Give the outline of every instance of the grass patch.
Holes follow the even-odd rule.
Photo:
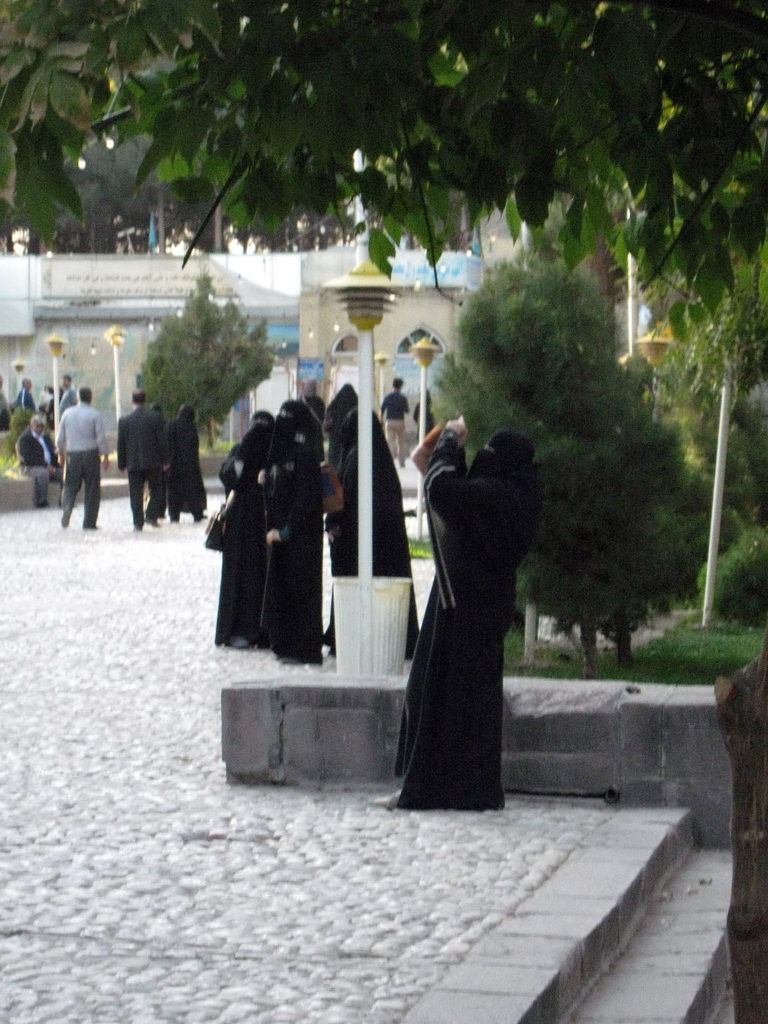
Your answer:
[[[431,542],[427,540],[420,541],[409,538],[409,550],[411,558],[424,559],[432,559],[432,549]]]
[[[719,625],[704,629],[692,621],[685,621],[668,630],[665,634],[634,650],[634,664],[618,667],[614,651],[602,652],[599,657],[600,678],[676,685],[712,685],[718,676],[731,674],[754,659],[761,649],[763,632],[761,628],[730,625]],[[573,648],[564,649],[549,645],[537,646],[534,667],[522,670],[523,636],[521,629],[508,634],[505,652],[505,671],[509,674],[538,676],[548,678],[581,678],[581,653]]]

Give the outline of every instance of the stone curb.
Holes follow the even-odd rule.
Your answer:
[[[656,891],[645,918],[624,954],[611,968],[570,1019],[570,1024],[614,1024],[618,1021],[635,1024],[663,1021],[667,1024],[709,1024],[724,1006],[729,972],[727,941],[725,932],[732,874],[730,856],[722,851],[693,851],[679,872]],[[648,985],[649,977],[657,983]]]
[[[625,811],[594,831],[589,846],[572,855],[538,891],[492,932],[477,943],[463,962],[451,970],[406,1016],[402,1024],[552,1024],[565,1018],[628,944],[659,884],[678,868],[692,846],[692,818],[686,811],[665,809],[651,816],[645,811],[633,821],[632,811]]]
[[[730,767],[718,726],[713,691],[707,687],[637,686],[619,682],[507,678],[504,682],[505,714],[501,774],[506,791],[529,794],[599,796],[621,801],[622,806],[689,808],[693,815],[695,842],[701,846],[728,847],[731,798]],[[404,678],[358,679],[308,672],[306,676],[235,683],[222,689],[222,752],[230,781],[257,783],[278,781],[301,785],[334,782],[349,784],[394,783],[393,769],[405,686]]]

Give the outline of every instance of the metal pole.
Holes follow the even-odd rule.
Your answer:
[[[116,419],[118,423],[121,416],[120,381],[119,376],[119,345],[113,343],[114,379],[115,377],[115,399]]]
[[[627,284],[628,352],[629,356],[633,356],[637,332],[637,264],[635,258],[631,253],[627,255]]]
[[[362,676],[372,676],[373,662],[373,588],[372,543],[373,522],[372,513],[372,441],[371,416],[373,409],[373,382],[374,354],[373,331],[358,328],[358,580],[360,595],[359,647],[359,665]],[[365,230],[357,236],[356,260],[357,266],[368,259],[368,231],[366,213],[359,195],[355,201],[355,214],[357,223],[366,222]],[[365,160],[362,151],[356,150],[353,157],[354,170],[360,172],[365,168]]]
[[[426,434],[427,398],[427,365],[420,365],[420,400],[418,434],[418,443],[422,443]],[[422,542],[423,536],[424,487],[424,476],[419,472],[417,484],[417,540]]]
[[[702,627],[710,626],[713,600],[722,513],[725,471],[726,465],[732,377],[731,365],[727,363],[725,370],[722,387],[716,461],[706,575],[702,619]]]
[[[54,412],[54,439],[58,432],[60,417],[59,409],[60,409],[59,389],[58,366],[58,359],[56,355],[52,355],[53,373],[53,390]]]
[[[373,330],[358,330],[359,397],[358,402],[358,472],[359,476],[358,497],[358,577],[360,592],[360,624],[359,635],[360,651],[359,662],[361,674],[366,677],[372,675],[373,599],[372,535],[373,531],[373,503],[372,442],[373,342]]]

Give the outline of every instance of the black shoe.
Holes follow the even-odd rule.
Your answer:
[[[65,511],[62,515],[61,522],[61,526],[66,529],[69,525],[71,515],[71,511],[69,512]]]
[[[136,532],[142,532],[144,526],[140,525],[134,525],[133,527],[133,531]]]
[[[146,524],[156,529],[160,528],[160,524],[157,519],[145,519]]]
[[[36,507],[39,508],[45,508],[49,507],[49,503],[48,500],[36,503]]]
[[[244,637],[236,635],[229,638],[227,646],[232,647],[230,648],[241,650],[249,648],[251,646],[248,640]]]
[[[83,529],[86,530],[98,530],[99,528],[98,526],[94,524],[95,525],[83,525]]]

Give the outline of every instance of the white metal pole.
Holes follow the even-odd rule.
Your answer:
[[[359,661],[361,674],[366,677],[372,675],[373,599],[372,535],[373,531],[372,415],[373,369],[373,330],[358,330],[359,398],[358,403],[358,576],[360,591],[360,627],[359,632],[360,654]]]
[[[58,373],[58,359],[56,355],[53,355],[52,360],[53,365],[52,369],[53,373],[53,391],[54,413],[54,439],[58,432],[60,417],[59,380]]]
[[[119,422],[121,415],[120,379],[119,376],[119,344],[113,344],[114,375],[115,383],[115,399],[116,421]]]
[[[628,254],[627,259],[627,301],[628,355],[633,356],[637,332],[638,299],[637,292],[637,266],[635,258],[632,254]]]
[[[426,434],[427,398],[427,365],[420,365],[420,400],[418,434],[418,443],[422,443]],[[419,542],[423,539],[424,484],[424,476],[419,472],[417,484],[417,538]]]
[[[722,387],[715,472],[705,586],[702,619],[702,627],[710,626],[713,601],[721,523],[730,412],[730,405],[732,385],[732,373],[730,364],[726,364]]]
[[[360,672],[364,676],[373,675],[373,592],[372,541],[373,524],[372,465],[372,432],[374,351],[373,330],[358,329],[358,582],[360,590],[359,653]],[[365,231],[357,236],[356,266],[369,259],[367,221],[362,201],[358,196],[355,206],[356,221],[366,221]],[[354,169],[359,172],[366,166],[363,151],[357,150],[354,154]]]

